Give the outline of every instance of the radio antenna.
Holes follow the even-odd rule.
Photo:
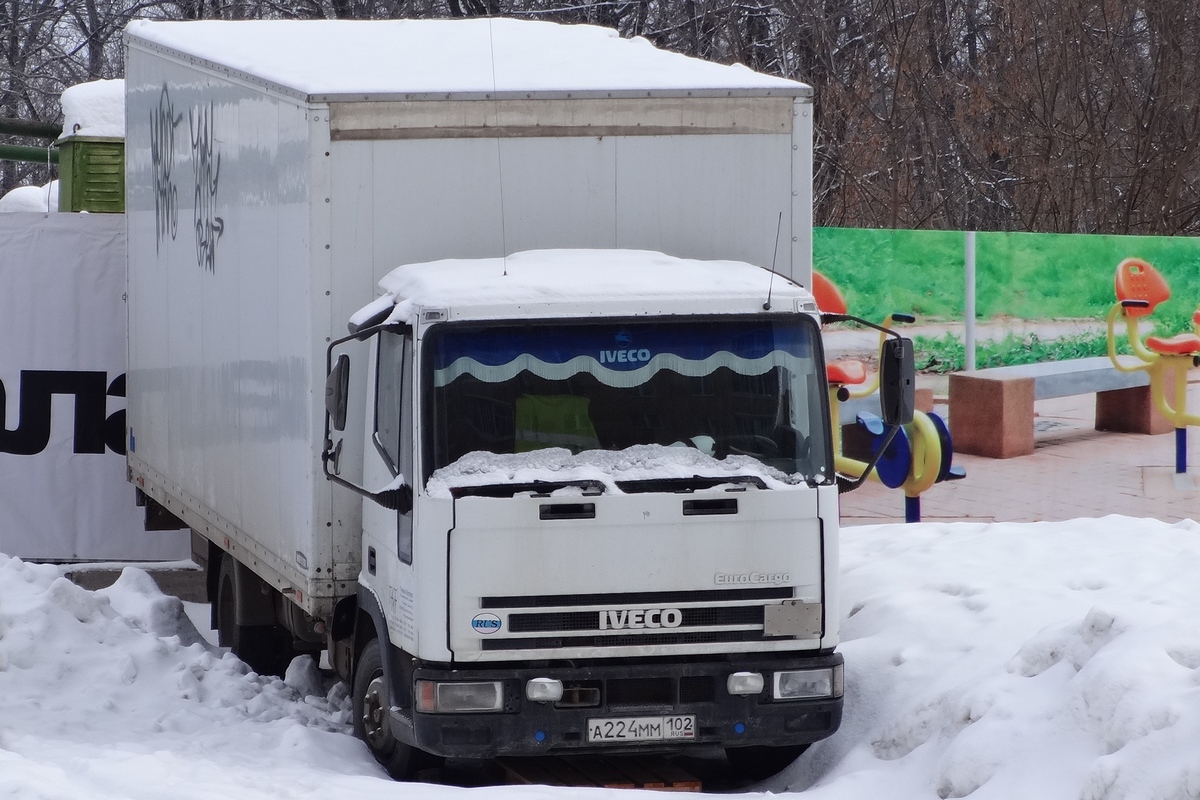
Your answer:
[[[500,137],[498,132],[495,139],[496,145],[499,191],[499,201],[501,220],[502,254],[503,276],[507,277],[507,259],[506,222],[504,208],[503,165]],[[493,26],[493,17],[489,16],[489,47],[493,87],[492,100],[496,100],[497,89]],[[492,107],[496,107],[495,102]]]
[[[771,265],[771,275],[767,298],[763,306],[764,310],[769,311],[771,308],[771,296],[773,289],[773,280],[775,272],[776,261],[782,221],[782,211],[780,211],[777,223],[777,228],[772,260]]]

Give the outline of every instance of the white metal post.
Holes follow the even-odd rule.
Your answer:
[[[976,261],[976,235],[974,231],[965,231],[965,273],[964,277],[965,289],[965,370],[969,372],[976,370],[976,285],[975,281]]]

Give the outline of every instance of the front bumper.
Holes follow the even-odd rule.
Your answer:
[[[416,713],[409,709],[393,709],[393,728],[398,739],[431,753],[448,757],[482,758],[560,753],[678,752],[711,747],[784,746],[813,742],[834,734],[841,722],[843,697],[782,701],[771,701],[771,676],[775,671],[817,669],[842,665],[840,653],[815,656],[757,657],[718,661],[629,663],[588,666],[552,666],[540,669],[499,667],[458,669],[418,666],[399,680],[468,681],[504,681],[504,708],[501,712],[440,714]],[[684,740],[588,743],[587,728],[589,719],[656,715],[695,715],[695,739]],[[599,705],[568,709],[552,702],[534,702],[525,698],[525,685],[532,678],[554,678],[571,687],[599,688]],[[767,687],[758,696],[733,696],[726,689],[726,679],[733,672],[761,672]]]

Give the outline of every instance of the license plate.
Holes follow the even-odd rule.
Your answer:
[[[588,742],[621,742],[675,740],[686,740],[695,739],[695,715],[671,715],[669,716],[651,716],[608,718],[596,718],[588,720]]]

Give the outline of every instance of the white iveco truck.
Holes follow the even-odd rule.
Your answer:
[[[838,500],[818,310],[810,293],[811,97],[805,85],[666,53],[601,29],[504,20],[477,21],[132,23],[126,34],[129,262],[128,466],[151,522],[187,524],[201,540],[219,638],[259,672],[280,672],[295,654],[328,649],[331,664],[353,687],[356,731],[393,776],[407,776],[431,758],[597,752],[684,752],[721,748],[755,774],[775,770],[840,724],[843,682],[837,646]],[[903,414],[912,399],[888,384],[884,405]]]

